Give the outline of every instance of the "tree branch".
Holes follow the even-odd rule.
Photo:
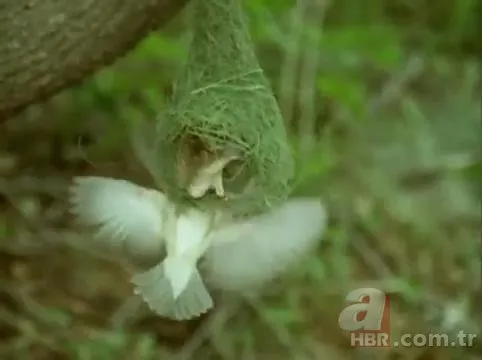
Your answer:
[[[0,0],[0,122],[12,116],[30,104],[44,100],[65,88],[75,85],[98,69],[111,64],[118,58],[130,50],[151,31],[164,25],[182,9],[189,0],[105,0],[101,1],[87,0],[78,1],[62,0]]]

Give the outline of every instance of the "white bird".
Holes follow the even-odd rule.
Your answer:
[[[210,245],[208,233],[213,225],[214,217],[208,214],[192,208],[182,213],[169,225],[173,227],[167,231],[166,241],[167,249],[167,255],[164,261],[146,272],[135,275],[132,280],[136,287],[135,292],[141,295],[152,310],[163,316],[180,320],[192,318],[206,312],[213,307],[212,299],[197,268],[197,262]]]
[[[233,221],[228,214],[208,213],[192,208],[179,212],[165,195],[155,190],[147,189],[123,180],[94,177],[77,177],[71,189],[71,200],[74,212],[84,224],[100,226],[98,235],[110,237],[115,240],[108,240],[111,246],[122,244],[135,256],[161,256],[164,247],[167,255],[159,264],[144,272],[133,276],[134,291],[142,297],[153,311],[160,315],[179,320],[189,319],[200,315],[213,307],[213,302],[197,267],[198,259],[203,258],[203,274],[210,285],[220,289],[242,292],[258,288],[285,271],[318,243],[326,225],[326,213],[318,198],[303,198],[293,199],[266,213],[241,220]]]
[[[94,236],[105,241],[108,247],[125,250],[140,263],[145,258],[152,259],[161,257],[165,247],[166,257],[162,262],[145,272],[133,276],[132,281],[136,285],[135,292],[143,298],[152,310],[160,315],[181,320],[200,315],[214,306],[211,298],[196,267],[197,261],[208,246],[206,235],[211,225],[211,216],[194,209],[179,213],[165,195],[157,191],[145,188],[124,180],[98,177],[76,177],[70,190],[72,210],[82,224],[99,227]]]
[[[216,156],[212,161],[201,167],[194,176],[190,184],[188,185],[187,190],[190,196],[196,199],[205,195],[209,190],[214,189],[217,196],[221,198],[225,196],[223,172],[225,167],[231,162],[239,158],[239,155],[227,153],[220,156]]]

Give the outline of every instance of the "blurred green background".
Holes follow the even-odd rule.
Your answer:
[[[46,103],[33,106],[5,125],[0,136],[0,359],[170,359],[179,348],[187,359],[482,359],[481,345],[469,347],[350,348],[348,336],[336,323],[348,292],[362,286],[378,287],[390,294],[392,339],[403,333],[479,333],[482,323],[481,296],[480,199],[481,83],[479,25],[481,15],[480,0],[438,1],[394,0],[334,1],[246,0],[246,10],[261,64],[270,79],[285,117],[299,165],[296,193],[322,195],[330,214],[330,225],[319,252],[274,284],[267,294],[256,300],[220,299],[215,312],[195,321],[174,323],[145,312],[131,312],[123,305],[133,292],[128,280],[131,269],[105,254],[90,253],[82,246],[91,239],[77,233],[67,212],[65,188],[73,175],[88,174],[117,176],[148,185],[153,182],[135,159],[127,143],[123,124],[126,119],[155,116],[165,105],[173,79],[187,53],[185,17],[180,16],[167,27],[145,39],[133,52],[79,86],[60,93]]]

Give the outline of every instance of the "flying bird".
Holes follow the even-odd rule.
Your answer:
[[[95,227],[95,237],[101,240],[102,244],[112,248],[123,249],[134,258],[157,258],[157,264],[146,271],[135,274],[132,278],[135,293],[142,297],[152,310],[159,315],[178,320],[184,320],[196,317],[210,310],[214,305],[206,284],[221,290],[244,292],[258,288],[287,270],[318,244],[326,227],[327,215],[324,207],[318,198],[294,198],[260,215],[234,220],[229,213],[217,210],[203,211],[196,208],[179,208],[162,192],[137,185],[125,180],[90,176],[75,178],[70,189],[71,210],[81,224]]]

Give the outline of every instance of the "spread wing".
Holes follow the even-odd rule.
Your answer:
[[[327,217],[324,207],[318,199],[308,198],[297,198],[288,201],[279,207],[267,213],[244,221],[231,224],[213,233],[211,240],[211,246],[206,253],[204,263],[207,279],[213,286],[226,290],[239,291],[248,290],[262,285],[280,274],[301,259],[307,253],[317,245],[326,227]]]
[[[70,197],[71,211],[83,225],[96,227],[95,235],[111,247],[127,246],[131,252],[150,255],[152,251],[159,251],[162,246],[163,234],[164,211],[169,204],[165,196],[160,192],[142,187],[125,180],[109,178],[86,176],[88,177],[76,177],[70,189]]]

